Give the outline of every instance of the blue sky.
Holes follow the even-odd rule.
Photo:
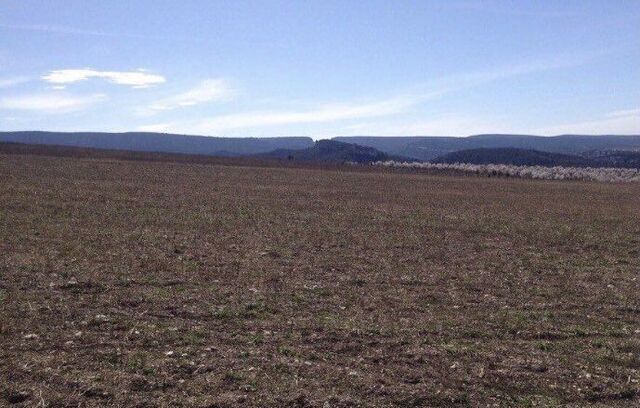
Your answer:
[[[261,136],[306,135],[318,138],[339,135],[465,135],[490,132],[544,134],[578,133],[595,134],[640,134],[640,1],[373,1],[253,1],[67,0],[53,1],[7,0],[0,2],[0,130],[119,131],[145,130],[220,136]]]

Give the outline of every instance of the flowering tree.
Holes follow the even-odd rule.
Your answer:
[[[486,176],[518,177],[522,178],[552,180],[589,180],[605,182],[640,182],[640,169],[616,168],[585,168],[567,167],[521,166],[498,164],[493,164],[445,163],[410,162],[385,161],[372,163],[374,165],[389,167],[396,167],[450,171],[457,171]]]

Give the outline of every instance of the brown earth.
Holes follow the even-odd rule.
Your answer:
[[[0,406],[276,407],[419,406],[431,407],[640,406],[640,184],[558,182],[355,171],[344,168],[281,168],[238,161],[202,164],[188,162],[59,157],[21,153],[0,153]]]

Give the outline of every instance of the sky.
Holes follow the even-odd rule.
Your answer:
[[[564,1],[486,1],[318,0],[314,1],[116,0],[1,0],[0,5],[0,130],[103,131],[150,131],[232,137],[309,136],[316,138],[351,135],[403,135],[463,136],[482,133],[565,134],[640,134],[640,0]]]

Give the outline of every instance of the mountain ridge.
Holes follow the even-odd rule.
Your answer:
[[[312,146],[314,141],[309,137],[238,138],[195,136],[179,134],[144,132],[124,132],[120,133],[102,132],[58,132],[36,131],[20,131],[16,132],[0,132],[0,141],[19,143],[84,147],[137,151],[230,156],[258,154],[281,148],[300,149]]]
[[[537,150],[555,153],[578,154],[589,151],[600,150],[640,150],[640,135],[576,135],[572,134],[553,136],[523,135],[516,134],[481,134],[463,137],[441,136],[385,137],[375,136],[361,136],[335,137],[331,139],[350,143],[354,143],[375,148],[389,154],[395,154],[421,160],[431,160],[449,153],[460,150],[484,148],[516,148]]]
[[[322,157],[321,152],[315,151],[291,153],[296,150],[312,149],[316,145],[311,137],[301,136],[263,138],[248,137],[242,138],[197,136],[179,134],[144,132],[126,132],[120,133],[98,132],[58,132],[36,131],[16,131],[12,132],[0,132],[0,141],[33,144],[69,146],[149,152],[195,154],[226,157],[249,156],[271,153],[272,157],[287,157],[291,155],[305,158],[308,153],[312,157]],[[605,151],[640,151],[640,135],[571,135],[545,136],[510,134],[481,134],[464,137],[440,136],[340,136],[325,140],[358,145],[363,158],[377,156],[393,159],[429,161],[460,150],[507,148],[533,150],[544,152],[575,155],[582,155],[588,152]],[[619,157],[616,162],[635,161],[634,156]],[[388,156],[372,152],[366,153],[362,148],[372,148]],[[350,148],[340,147],[346,155]],[[358,158],[355,150],[350,153]]]

